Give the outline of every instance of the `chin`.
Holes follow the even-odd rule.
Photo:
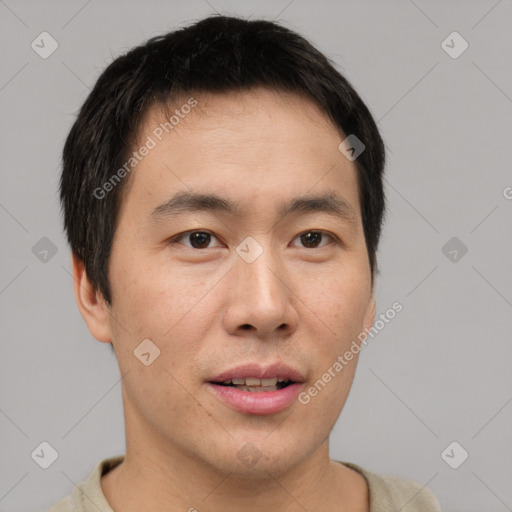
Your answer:
[[[255,479],[268,480],[270,476],[278,477],[287,473],[299,465],[310,455],[315,451],[316,447],[307,450],[304,439],[289,439],[285,442],[277,436],[272,440],[254,436],[252,442],[247,435],[245,442],[238,441],[222,450],[220,454],[221,458],[217,460],[215,466],[224,473],[231,473],[234,477]],[[235,455],[226,458],[227,453]]]

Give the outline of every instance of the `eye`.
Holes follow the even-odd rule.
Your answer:
[[[334,241],[334,237],[326,232],[310,230],[302,233],[296,238],[300,238],[301,242],[305,245],[306,248],[318,248],[322,237],[326,237]]]
[[[169,241],[169,243],[177,243],[181,240],[184,239],[190,242],[190,245],[182,244],[186,246],[195,249],[203,249],[208,248],[208,245],[212,238],[216,238],[213,234],[207,231],[189,231],[178,235]]]
[[[218,238],[209,231],[199,230],[194,231],[190,231],[179,234],[170,240],[169,243],[180,243],[183,239],[189,242],[189,244],[184,243],[185,246],[194,249],[207,249],[212,238],[216,239]],[[330,244],[325,244],[321,245],[321,243],[326,237],[332,241],[336,242],[334,236],[323,231],[315,230],[309,230],[298,235],[295,239],[299,238],[304,245],[305,248],[312,249],[322,247]]]

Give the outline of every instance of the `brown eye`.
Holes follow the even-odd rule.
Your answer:
[[[319,247],[323,237],[333,238],[329,235],[321,231],[308,231],[299,235],[302,244],[307,248],[317,248]]]
[[[211,242],[212,238],[216,238],[212,233],[205,231],[190,231],[181,234],[172,239],[171,243],[180,243],[181,240],[185,240],[189,242],[184,244],[186,246],[195,249],[206,249]]]
[[[188,239],[190,240],[191,244],[194,248],[203,248],[208,245],[211,238],[211,234],[204,232],[194,232],[189,234],[188,235]]]

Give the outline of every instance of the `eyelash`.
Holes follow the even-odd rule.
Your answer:
[[[179,234],[173,237],[168,241],[169,245],[173,244],[178,243],[178,241],[193,233],[204,233],[209,234],[218,239],[219,238],[210,231],[206,230],[194,229],[196,230],[187,231]],[[326,231],[320,230],[307,230],[298,234],[294,239],[294,240],[301,235],[309,233],[319,233],[329,238],[336,244],[341,245],[341,241],[334,235]],[[320,249],[330,244],[327,244],[322,246],[313,248],[302,247],[302,248],[312,250],[316,249]],[[209,248],[202,248],[202,249],[186,246],[184,246],[190,249],[194,249],[199,251],[203,251]]]

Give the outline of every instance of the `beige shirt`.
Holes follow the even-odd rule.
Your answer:
[[[439,503],[430,490],[420,484],[391,476],[372,473],[352,463],[340,462],[346,466],[357,471],[363,475],[368,483],[370,500],[370,512],[442,512]],[[85,481],[76,485],[72,493],[50,508],[47,512],[114,512],[104,496],[100,482],[102,476],[124,460],[124,454],[100,461]]]

